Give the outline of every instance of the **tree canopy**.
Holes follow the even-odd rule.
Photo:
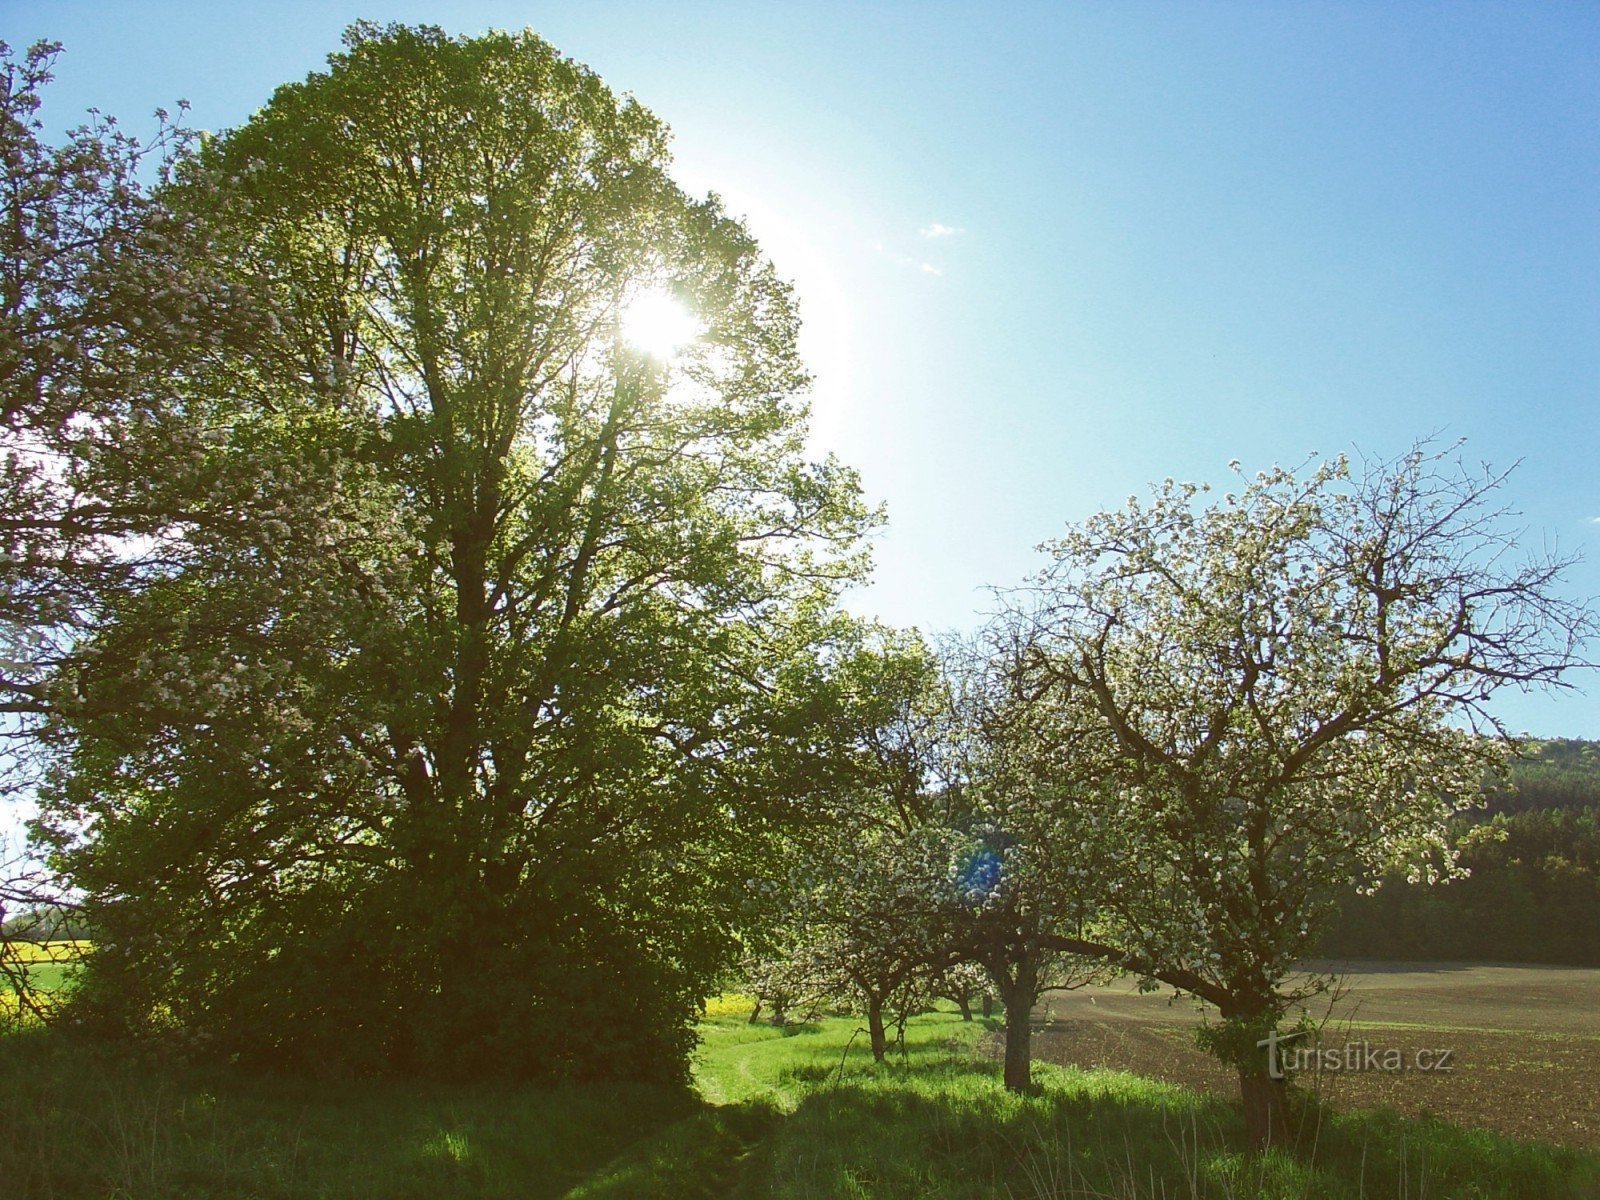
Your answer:
[[[871,520],[848,470],[801,456],[805,414],[792,297],[739,223],[673,184],[660,122],[530,33],[454,39],[432,29],[357,25],[327,71],[281,89],[261,112],[181,169],[170,195],[222,229],[218,261],[268,294],[278,326],[270,352],[238,356],[209,459],[223,488],[241,465],[267,512],[173,528],[184,549],[172,568],[125,592],[75,656],[68,675],[84,702],[61,722],[73,750],[49,798],[45,823],[63,874],[83,892],[105,937],[84,990],[130,1022],[161,1014],[263,1061],[526,1073],[682,1072],[693,1008],[734,953],[745,880],[759,868],[761,839],[830,782],[819,762],[834,714],[819,709],[831,644],[847,628],[833,597],[863,566],[854,544]],[[631,347],[622,330],[630,302],[670,295],[703,331],[670,360]],[[222,199],[195,183],[214,171],[238,184]]]
[[[1375,884],[1385,871],[1448,872],[1455,859],[1447,822],[1454,810],[1477,803],[1509,751],[1504,730],[1484,702],[1502,686],[1564,683],[1594,627],[1592,614],[1554,589],[1563,562],[1522,556],[1495,496],[1506,476],[1472,469],[1454,453],[1419,447],[1397,460],[1352,467],[1342,456],[1298,474],[1277,467],[1201,508],[1202,487],[1166,481],[1150,500],[1094,516],[1045,548],[1052,560],[1005,625],[1001,642],[1031,711],[1037,745],[1053,748],[1054,778],[1017,806],[1035,845],[1071,862],[1085,845],[1105,847],[1116,868],[1087,882],[1108,941],[1153,976],[1163,974],[1219,1007],[1224,1021],[1212,1044],[1240,1067],[1248,1114],[1258,1140],[1281,1133],[1281,1090],[1259,1068],[1253,1042],[1316,982],[1286,984],[1344,887]]]

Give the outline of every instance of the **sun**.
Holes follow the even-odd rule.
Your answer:
[[[621,336],[629,345],[651,357],[669,359],[703,332],[702,324],[679,303],[668,290],[653,287],[642,291],[626,304],[620,315]]]

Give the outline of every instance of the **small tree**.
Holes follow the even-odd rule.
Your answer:
[[[990,995],[993,980],[980,964],[972,962],[964,962],[955,965],[943,973],[934,981],[933,990],[936,997],[950,1000],[956,1004],[965,1022],[973,1020],[972,1003],[974,995]]]
[[[888,1030],[931,1002],[936,982],[960,964],[951,929],[951,863],[960,835],[949,821],[954,795],[942,777],[949,710],[936,659],[916,634],[864,629],[862,642],[833,673],[840,695],[827,698],[830,709],[851,722],[836,740],[836,796],[823,822],[795,833],[784,886],[780,934],[758,973],[775,1008],[846,1006],[866,1016],[872,1053],[881,1063],[888,1049]]]
[[[1005,1007],[1004,1086],[1015,1093],[1032,1090],[1032,1009],[1046,991],[1080,987],[1096,979],[1104,966],[1061,950],[1051,934],[1052,924],[1048,911],[1033,907],[1026,881],[1006,883],[1004,866],[997,864],[998,879],[992,896],[978,902],[963,924],[961,943],[964,953],[980,966]],[[982,863],[984,848],[974,851]]]
[[[1389,868],[1431,878],[1453,869],[1446,818],[1479,798],[1484,777],[1504,762],[1509,739],[1487,701],[1503,686],[1563,685],[1595,628],[1592,612],[1557,591],[1565,561],[1523,557],[1497,497],[1507,477],[1422,445],[1394,462],[1364,462],[1355,474],[1343,456],[1299,474],[1274,468],[1202,509],[1196,502],[1206,488],[1166,481],[1149,501],[1096,515],[1046,547],[1053,561],[1013,615],[1017,665],[1037,723],[1051,731],[1056,786],[1032,794],[1037,829],[1098,830],[1093,843],[1121,864],[1094,879],[1107,956],[1182,985],[1221,1009],[1208,1045],[1238,1069],[1250,1137],[1259,1147],[1286,1134],[1284,1082],[1271,1077],[1257,1043],[1316,982],[1287,982],[1343,888],[1371,885]],[[1077,840],[1053,848],[1064,859],[1083,854]]]
[[[931,1003],[936,981],[966,958],[951,917],[955,913],[950,865],[955,855],[955,837],[949,829],[927,825],[904,831],[880,831],[863,837],[849,833],[835,842],[813,885],[797,905],[798,928],[803,931],[792,957],[815,996],[832,996],[866,1016],[872,1053],[881,1063],[887,1050],[889,1024],[903,1026],[907,1017]]]
[[[972,834],[956,871],[959,938],[970,961],[978,964],[1006,1008],[1004,1079],[1007,1090],[1022,1092],[1031,1089],[1031,1010],[1044,990],[1078,987],[1133,964],[1128,955],[1092,939],[1100,932],[1096,880],[1106,875],[1105,837],[1099,823],[1075,821],[1082,812],[1057,802],[1062,779],[1074,764],[1062,760],[1048,701],[1033,692],[1019,669],[1014,628],[997,622],[982,640],[951,649],[947,656],[956,713],[952,741],[964,789],[972,799],[967,824]]]
[[[227,349],[262,345],[275,321],[271,308],[249,285],[225,278],[214,258],[214,227],[167,204],[163,186],[190,157],[195,135],[161,110],[155,136],[144,144],[98,112],[56,146],[44,141],[39,113],[60,46],[40,41],[18,58],[0,41],[0,441],[0,711],[7,751],[0,787],[31,787],[37,781],[26,751],[39,719],[53,709],[48,677],[75,640],[84,620],[108,590],[165,565],[151,543],[173,522],[217,507],[202,488],[176,503],[173,489],[152,486],[152,477],[187,474],[190,456],[206,433],[191,384]],[[214,199],[229,190],[219,175],[195,170],[190,186]]]

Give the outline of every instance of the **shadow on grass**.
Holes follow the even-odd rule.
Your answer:
[[[10,1200],[52,1197],[366,1198],[569,1197],[573,1200],[905,1197],[920,1200],[1042,1197],[1390,1200],[1583,1197],[1600,1194],[1594,1157],[1382,1112],[1322,1115],[1303,1155],[1247,1155],[1236,1110],[1224,1101],[1130,1075],[1039,1066],[1040,1094],[1017,1097],[1000,1088],[997,1068],[934,1027],[883,1066],[852,1055],[840,1070],[843,1025],[821,1038],[801,1060],[772,1065],[781,1089],[720,1107],[673,1089],[619,1083],[555,1088],[362,1083],[327,1086],[192,1072],[123,1051],[97,1051],[46,1034],[0,1039],[0,1193]]]
[[[1510,1198],[1532,1200],[1595,1196],[1600,1183],[1593,1157],[1384,1113],[1327,1116],[1300,1154],[1247,1154],[1239,1114],[1226,1102],[1124,1075],[1102,1072],[1042,1072],[1044,1086],[1037,1096],[1013,1096],[1000,1089],[992,1072],[940,1072],[934,1080],[908,1076],[819,1087],[776,1127],[744,1166],[742,1196],[966,1198],[992,1197],[1271,1198]]]
[[[567,1200],[646,1200],[671,1197],[675,1200],[707,1200],[727,1196],[738,1183],[750,1153],[777,1129],[784,1116],[768,1101],[751,1101],[738,1105],[708,1107],[632,1147],[568,1193]]]
[[[548,1088],[369,1081],[334,1085],[241,1077],[220,1071],[189,1070],[126,1050],[86,1047],[42,1031],[0,1039],[0,1194],[9,1200],[75,1197],[192,1197],[288,1200],[315,1197],[367,1198],[558,1197],[602,1171],[627,1148],[671,1128],[704,1109],[702,1100],[686,1090],[621,1083]]]

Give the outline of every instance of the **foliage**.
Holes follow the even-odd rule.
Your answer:
[[[863,836],[851,831],[838,840],[828,840],[825,864],[810,863],[808,880],[797,882],[786,921],[794,941],[762,977],[763,997],[817,1014],[837,1005],[868,1015],[875,1053],[884,1053],[884,1017],[903,1028],[906,1017],[930,1005],[934,984],[961,957],[950,931],[947,912],[953,896],[949,870],[953,848],[941,831],[921,829],[902,834],[885,831]]]
[[[1495,815],[1487,822],[1457,823],[1463,843],[1459,861],[1466,875],[1434,888],[1410,883],[1402,876],[1388,876],[1374,893],[1347,893],[1317,947],[1323,957],[1515,962],[1600,966],[1600,808],[1540,808]]]
[[[180,212],[165,201],[161,189],[196,144],[191,132],[158,110],[156,135],[144,144],[98,113],[54,147],[42,140],[39,112],[59,47],[39,42],[19,60],[0,43],[0,156],[6,175],[0,198],[0,489],[0,805],[26,798],[39,783],[48,755],[39,735],[46,719],[74,711],[83,700],[61,675],[65,662],[104,617],[113,597],[169,570],[176,526],[218,519],[222,507],[194,466],[213,431],[192,387],[197,379],[215,375],[222,360],[270,342],[271,311],[248,280],[227,278],[215,265],[215,229],[198,214]],[[23,849],[0,847],[0,974],[13,986],[23,1008],[39,1012],[27,962],[11,943],[18,912],[61,914],[62,891]],[[195,170],[189,179],[193,194],[220,198],[229,186],[213,172]],[[250,521],[256,510],[242,502],[225,519]],[[261,474],[247,469],[238,483],[247,485]]]
[[[34,722],[66,698],[48,686],[51,673],[108,593],[163,568],[161,537],[175,521],[200,519],[210,498],[198,479],[169,492],[151,484],[181,473],[210,435],[202,412],[188,410],[187,386],[242,349],[260,347],[271,327],[271,313],[249,281],[227,277],[216,265],[216,230],[200,213],[179,211],[142,181],[169,182],[180,163],[190,162],[195,136],[160,110],[156,137],[144,144],[98,113],[57,147],[42,142],[39,111],[59,46],[39,42],[19,62],[0,44],[0,142],[7,182],[0,199],[0,434],[6,469],[1,496],[0,704],[9,716],[7,789],[31,786],[36,778],[22,768]],[[218,203],[229,185],[212,171],[190,171],[190,190]]]
[[[881,1058],[886,1050],[886,1019],[903,1030],[907,1017],[931,1004],[934,987],[964,960],[956,926],[960,897],[955,867],[969,838],[954,819],[955,793],[940,776],[950,712],[937,659],[916,636],[881,632],[863,644],[838,675],[864,697],[857,739],[841,749],[847,784],[825,820],[798,831],[789,841],[788,869],[772,896],[774,932],[745,965],[752,987],[780,1023],[797,1015],[809,1019],[831,1009],[848,1008],[867,1016],[872,1053]]]
[[[258,497],[252,521],[183,525],[180,560],[149,583],[123,589],[62,674],[85,702],[55,727],[70,755],[48,797],[42,830],[66,879],[83,892],[101,944],[86,973],[78,1012],[126,1030],[173,1025],[194,1043],[248,1062],[331,1071],[682,1076],[696,1007],[732,962],[749,878],[763,872],[772,837],[837,786],[829,761],[851,718],[830,704],[833,649],[852,635],[832,600],[863,569],[854,541],[870,521],[847,469],[803,460],[804,413],[791,296],[740,225],[672,184],[661,124],[530,33],[451,39],[436,30],[356,25],[327,71],[281,89],[251,121],[182,165],[170,195],[224,232],[217,261],[267,291],[279,330],[272,351],[238,359],[228,419],[216,425],[211,480]],[[671,362],[632,349],[619,332],[629,302],[660,290],[694,311],[705,332]],[[199,184],[213,172],[240,182],[223,198]]]
[[[865,659],[884,707],[867,730],[860,754],[859,781],[833,823],[797,839],[778,922],[784,936],[746,967],[757,993],[772,1003],[776,1022],[798,1014],[810,1020],[832,1008],[849,1008],[866,1015],[870,1049],[880,1062],[886,1055],[888,1023],[902,1036],[907,1018],[943,995],[965,1001],[975,990],[998,992],[1007,1008],[1007,1086],[1027,1088],[1031,1007],[1046,988],[1074,986],[1091,978],[1093,967],[1040,945],[1040,935],[1067,918],[1072,901],[1032,866],[1042,860],[1007,828],[997,765],[1004,722],[994,720],[968,656],[953,644],[937,656],[914,639],[890,639],[879,654]]]
[[[1490,794],[1487,809],[1492,814],[1508,814],[1534,809],[1600,807],[1600,743],[1581,739],[1529,740],[1518,742],[1518,756],[1512,763],[1506,786]]]
[[[1600,966],[1600,759],[1595,742],[1558,739],[1521,742],[1504,787],[1490,794],[1486,811],[1459,814],[1452,821],[1452,837],[1460,846],[1460,863],[1465,875],[1440,888],[1427,888],[1392,873],[1375,892],[1347,892],[1318,944],[1318,953],[1333,958],[1423,959],[1442,961],[1498,961]]]

